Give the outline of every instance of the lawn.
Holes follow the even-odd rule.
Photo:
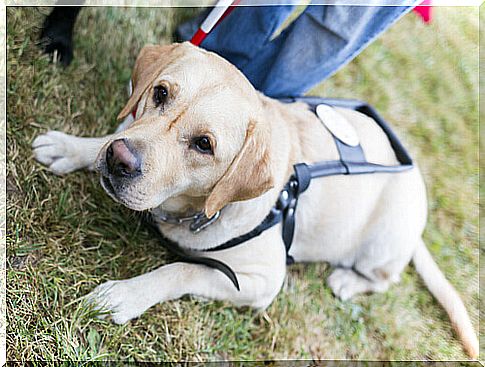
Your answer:
[[[281,293],[264,313],[257,313],[222,302],[206,302],[188,297],[155,306],[138,319],[121,326],[97,319],[80,299],[97,285],[109,279],[122,279],[142,274],[172,260],[151,232],[127,209],[113,202],[100,187],[96,173],[78,172],[61,178],[53,175],[33,160],[30,145],[34,137],[52,128],[83,136],[96,136],[112,132],[116,126],[116,116],[126,101],[126,87],[137,53],[145,43],[169,43],[174,26],[197,11],[192,9],[100,8],[83,9],[75,31],[75,60],[67,70],[51,64],[36,45],[39,28],[50,8],[7,8],[7,27],[7,356],[8,360],[131,360],[160,361],[189,360],[200,361],[304,358],[401,359],[467,359],[444,311],[429,293],[411,266],[403,273],[401,283],[392,287],[387,293],[361,296],[346,302],[336,300],[324,282],[330,271],[326,264],[294,265],[290,269]],[[314,89],[311,94],[365,99],[375,106],[393,125],[423,170],[429,196],[429,221],[425,234],[426,243],[446,276],[462,295],[476,328],[478,320],[478,8],[436,8],[432,25],[425,25],[413,14],[409,14],[341,71]]]

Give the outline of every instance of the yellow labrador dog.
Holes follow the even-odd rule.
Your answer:
[[[95,167],[101,172],[101,185],[113,199],[136,211],[150,210],[156,216],[164,213],[176,218],[203,211],[209,219],[220,210],[220,218],[205,229],[196,233],[185,223],[175,224],[159,221],[158,226],[163,235],[186,249],[202,250],[211,248],[250,231],[262,222],[275,203],[281,190],[292,173],[294,164],[338,159],[338,153],[331,135],[306,105],[301,103],[284,104],[259,94],[236,67],[216,55],[186,43],[163,46],[145,46],[137,59],[132,78],[133,93],[118,117],[125,120],[115,134],[98,138],[83,138],[52,131],[38,137],[33,141],[34,157],[57,174],[65,174],[84,167]],[[418,167],[402,173],[346,176],[334,176],[314,181],[299,200],[295,237],[290,253],[295,260],[303,262],[326,261],[336,268],[326,281],[335,295],[344,301],[362,292],[382,292],[398,280],[403,269],[411,260],[429,289],[446,310],[468,354],[477,357],[478,341],[462,301],[432,259],[422,239],[427,209],[425,189]],[[113,322],[122,323],[139,316],[153,305],[189,294],[211,299],[228,300],[239,306],[245,305],[260,309],[267,307],[279,292],[285,276],[285,248],[281,234],[281,225],[277,225],[237,247],[207,254],[213,258],[228,264],[236,273],[240,286],[239,292],[222,272],[204,265],[177,262],[130,279],[110,281],[97,287],[88,297],[96,304],[111,311]],[[366,116],[352,110],[338,109],[339,113],[353,124],[369,162],[390,165],[398,162],[384,132]]]

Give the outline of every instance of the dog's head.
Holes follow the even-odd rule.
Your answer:
[[[136,62],[132,77],[133,93],[117,118],[122,119],[136,109],[136,119],[128,129],[115,135],[100,151],[96,164],[101,173],[102,186],[114,199],[135,210],[144,210],[156,207],[176,197],[189,197],[203,203],[205,214],[209,217],[230,202],[246,200],[260,195],[271,188],[273,184],[270,159],[270,138],[267,124],[263,124],[260,117],[261,99],[244,76],[231,64],[214,54],[187,43],[164,46],[147,46],[143,48]]]

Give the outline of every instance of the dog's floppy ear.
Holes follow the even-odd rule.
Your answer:
[[[269,152],[269,145],[270,139],[269,132],[266,127],[255,122],[251,121],[248,126],[244,143],[241,149],[221,179],[217,182],[205,203],[205,214],[210,219],[215,213],[226,205],[231,202],[246,200],[254,198],[261,195],[273,187],[273,178],[271,167]]]
[[[143,47],[139,55],[138,55],[132,75],[133,92],[125,106],[117,117],[118,121],[124,118],[134,110],[143,94],[152,83],[166,65],[173,59],[171,51],[178,45],[176,44],[162,46],[158,45],[148,45]]]

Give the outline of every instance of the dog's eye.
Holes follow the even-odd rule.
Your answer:
[[[161,85],[159,86],[154,87],[153,100],[155,104],[155,105],[157,108],[160,104],[165,103],[168,97],[168,91],[166,87]]]
[[[202,136],[192,139],[191,146],[191,147],[195,149],[199,152],[205,154],[213,154],[211,143],[210,139],[206,136]]]

